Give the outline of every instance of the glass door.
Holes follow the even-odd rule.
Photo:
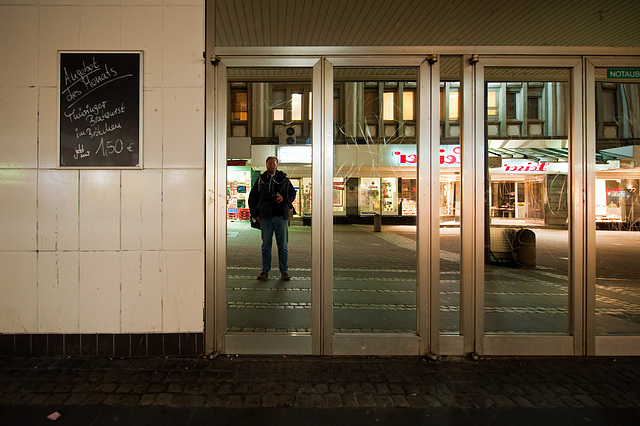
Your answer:
[[[588,191],[588,246],[592,248],[589,252],[588,271],[588,342],[587,349],[589,355],[637,355],[640,351],[640,271],[635,265],[640,253],[640,59],[598,58],[588,60],[586,68],[587,106],[587,142],[590,147]]]
[[[310,220],[312,204],[314,141],[319,141],[313,121],[318,105],[313,103],[314,82],[319,83],[319,60],[303,59],[296,61],[269,60],[259,67],[260,61],[253,61],[251,67],[246,67],[242,61],[230,59],[217,66],[218,99],[217,170],[216,200],[219,205],[215,221],[216,257],[216,333],[225,353],[306,354],[319,353],[319,317],[314,307],[318,299],[312,292],[312,229]]]
[[[429,351],[429,329],[427,317],[430,311],[429,300],[429,238],[430,186],[428,177],[431,155],[430,130],[425,119],[430,113],[429,66],[424,58],[410,58],[395,67],[392,60],[368,64],[360,60],[330,60],[333,64],[330,106],[332,119],[333,181],[330,194],[331,206],[326,242],[332,243],[330,275],[325,282],[327,291],[325,333],[330,333],[330,351],[334,354],[421,354]],[[419,133],[422,119],[423,133]]]
[[[539,67],[540,59],[533,60],[502,58],[493,60],[489,58],[478,62],[476,95],[483,104],[479,129],[484,141],[484,150],[478,157],[476,176],[482,199],[476,199],[477,257],[483,272],[478,278],[480,287],[477,314],[479,353],[512,355],[521,354],[573,354],[580,345],[582,321],[579,315],[581,311],[580,236],[581,211],[580,196],[580,156],[580,116],[574,111],[572,93],[580,93],[579,89],[572,88],[581,74],[578,60],[544,60],[545,67]]]

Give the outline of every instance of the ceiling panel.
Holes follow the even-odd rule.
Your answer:
[[[640,0],[564,0],[546,1],[482,0],[276,0],[209,0],[209,7],[215,7],[215,45],[221,47],[305,46],[563,46],[640,47]]]

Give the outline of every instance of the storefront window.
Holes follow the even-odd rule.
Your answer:
[[[614,74],[610,77],[607,68],[596,69],[596,169],[595,192],[596,248],[596,335],[640,335],[640,293],[638,287],[640,276],[636,268],[630,267],[630,259],[640,259],[640,82],[616,79]]]
[[[487,136],[485,148],[485,162],[487,170],[485,217],[485,334],[567,334],[569,330],[569,232],[569,155],[571,144],[568,136],[571,108],[569,97],[569,71],[564,69],[536,69],[536,77],[531,78],[531,69],[486,67],[485,74],[487,101]],[[543,106],[536,100],[538,95],[546,100]]]
[[[461,183],[461,156],[462,152],[460,142],[461,107],[459,94],[460,90],[460,56],[443,56],[440,62],[441,67],[440,96],[441,103],[440,114],[440,147],[439,151],[440,197],[440,236],[440,330],[442,334],[456,335],[460,333],[461,316],[460,301],[461,286],[460,275],[461,235],[460,231],[462,202]]]
[[[415,97],[417,70],[413,68],[338,68],[334,69],[335,94],[334,103],[335,125],[333,197],[334,225],[333,325],[335,333],[416,333],[417,325],[416,302],[416,266],[417,165],[418,160],[415,136]]]
[[[311,214],[311,123],[305,107],[309,104],[312,70],[307,68],[271,68],[267,69],[227,68],[231,105],[229,120],[231,127],[237,124],[236,118],[246,116],[245,130],[243,134],[231,131],[227,146],[227,329],[227,333],[311,333],[311,292],[310,288],[311,248],[310,229],[308,219]],[[279,248],[274,234],[271,248],[271,262],[268,266],[268,280],[256,279],[264,268],[263,262],[261,230],[251,228],[249,198],[260,176],[266,169],[266,160],[270,155],[278,158],[278,170],[285,173],[296,191],[296,196],[292,203],[296,213],[286,228],[288,235],[287,271],[281,271]],[[281,272],[288,272],[291,281],[283,281]],[[242,95],[240,88],[247,88]]]

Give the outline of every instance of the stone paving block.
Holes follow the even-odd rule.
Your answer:
[[[184,384],[179,382],[170,382],[172,383],[168,383],[166,392],[174,394],[183,393],[184,391]]]
[[[628,393],[624,393],[621,395],[621,399],[625,399],[624,400],[629,402],[630,405],[627,406],[638,407],[640,407],[640,395],[630,392]]]
[[[376,402],[373,395],[369,394],[357,394],[356,397],[358,404],[359,407],[374,407],[376,406]]]
[[[66,393],[71,392],[72,388],[74,387],[74,383],[64,382],[62,383],[58,383],[56,387],[53,392],[56,393]],[[115,389],[115,388],[116,387],[112,388]]]
[[[309,394],[315,393],[315,389],[313,385],[310,383],[302,383],[300,387],[300,392],[304,393]]]
[[[261,399],[261,403],[263,407],[277,407],[278,405],[278,398],[276,395],[272,394],[264,394]]]
[[[573,396],[566,394],[562,395],[559,395],[558,398],[567,405],[572,408],[584,408],[584,406],[580,401],[576,400]]]
[[[119,404],[121,406],[125,406],[129,407],[138,406],[141,398],[141,395],[137,394],[129,394],[127,395],[123,395],[120,397]]]
[[[511,396],[516,395],[522,396],[526,395],[518,385],[510,383],[503,383],[501,385],[504,390],[506,394]]]
[[[285,389],[285,384],[277,381],[273,383],[268,383],[268,389],[267,393],[274,394],[280,394],[284,393]]]
[[[233,394],[231,395],[227,395],[225,399],[224,397],[223,403],[223,407],[228,408],[242,408],[243,406],[242,395],[237,395]],[[272,406],[270,405],[265,405],[265,397],[263,397],[263,406]]]
[[[314,392],[318,394],[324,394],[328,392],[329,390],[329,386],[325,383],[317,383],[314,387]]]
[[[226,397],[226,395],[214,394],[208,394],[205,403],[205,407],[222,407],[224,404]]]
[[[171,402],[173,395],[169,393],[161,393],[156,395],[155,404],[155,405],[160,406],[169,406]]]
[[[406,408],[410,407],[411,405],[407,399],[404,395],[392,395],[393,402],[393,406],[395,407]]]
[[[622,406],[618,401],[617,403],[617,398],[603,395],[592,395],[593,399],[597,402],[603,407],[620,407]]]
[[[328,392],[333,393],[343,394],[345,391],[345,389],[343,385],[338,383],[330,383],[328,386]]]
[[[13,382],[6,383],[1,389],[6,392],[15,392],[19,390],[24,384],[23,382],[19,381],[11,381]],[[54,389],[56,385],[54,385]]]
[[[250,384],[248,383],[244,383],[238,382],[233,385],[233,393],[244,394],[248,393],[250,388]],[[281,386],[280,383],[279,386]]]
[[[120,402],[120,399],[122,395],[118,394],[109,394],[105,399],[103,402],[103,405],[110,406],[118,406]]]
[[[346,393],[342,395],[341,394],[342,399],[342,403],[344,407],[358,407],[358,401],[355,393]]]
[[[601,407],[601,404],[599,403],[590,396],[588,395],[574,395],[574,398],[581,403],[586,407]]]
[[[116,388],[115,393],[122,394],[127,393],[131,393],[133,389],[134,385],[131,383],[125,383],[120,385]]]
[[[353,393],[362,393],[362,388],[360,384],[358,383],[346,383],[344,387],[344,391],[346,392]]]
[[[412,406],[419,407],[443,407],[442,401],[438,398],[434,396],[430,395],[426,395],[416,400],[407,398]],[[458,407],[457,401],[455,399],[451,402],[456,407]],[[423,403],[422,405],[417,405],[416,402],[422,399]]]
[[[233,390],[233,386],[231,384],[227,383],[221,383],[220,386],[215,389],[216,392],[222,394],[231,394]]]
[[[341,395],[336,393],[328,393],[324,395],[323,395],[325,407],[330,408],[338,408],[343,406]]]
[[[295,382],[290,381],[286,381],[284,384],[283,389],[283,393],[288,394],[292,394],[297,393],[299,388],[299,384]]]
[[[542,396],[551,403],[553,407],[560,408],[566,408],[567,404],[561,399],[557,396],[553,394],[543,394]]]
[[[386,383],[377,383],[373,386],[375,387],[375,392],[378,394],[382,394],[386,395],[392,393]]]
[[[261,407],[262,405],[262,396],[258,394],[251,394],[245,396],[244,405],[244,407],[250,408]]]
[[[46,405],[61,405],[69,398],[71,394],[65,393],[55,393],[57,394],[52,394],[50,398],[47,400]]]
[[[307,408],[312,406],[311,401],[309,395],[301,393],[299,393],[295,395],[295,406],[303,408]]]
[[[520,407],[527,408],[533,408],[534,404],[524,397],[519,395],[513,395],[515,396],[510,396],[513,401]]]
[[[554,406],[553,402],[541,395],[527,395],[527,397],[526,397],[534,406],[538,407],[549,408],[554,407]]]
[[[145,395],[141,395],[139,402],[140,407],[141,406],[150,406],[154,405],[156,395],[150,394],[143,394]],[[99,403],[95,404],[87,404],[90,405],[99,405]]]
[[[29,381],[25,383],[20,387],[20,392],[24,393],[33,392],[37,391],[40,385],[40,383],[36,381]]]
[[[111,382],[107,382],[103,383],[98,387],[95,389],[98,390],[104,393],[113,393],[118,387],[117,383]]]
[[[308,397],[310,398],[310,402],[312,407],[316,407],[323,408],[325,403],[323,396],[318,394],[312,394]]]
[[[368,394],[372,394],[376,392],[376,390],[373,384],[369,383],[365,383],[361,384],[361,389],[363,393]]]
[[[395,404],[394,403],[393,399],[388,395],[375,395],[376,406],[379,407],[391,407]]]
[[[278,406],[281,407],[290,407],[295,405],[295,399],[294,394],[288,394],[284,394],[278,395]]]
[[[501,394],[492,394],[488,396],[494,401],[496,407],[503,408],[514,408],[520,406],[515,402],[509,397],[509,396]]]

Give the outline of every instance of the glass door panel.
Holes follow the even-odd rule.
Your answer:
[[[461,313],[460,306],[460,267],[461,245],[460,223],[462,205],[461,186],[461,146],[460,141],[462,117],[460,74],[460,58],[443,56],[440,61],[440,154],[439,158],[440,170],[440,320],[440,333],[456,335],[460,334]]]
[[[334,109],[333,250],[333,332],[352,334],[375,333],[416,334],[417,323],[416,308],[416,269],[417,167],[418,157],[416,141],[417,99],[417,68],[345,68],[335,67],[334,72]]]
[[[569,168],[570,149],[569,136],[571,117],[569,70],[558,68],[511,68],[485,67],[485,166],[484,253],[485,267],[484,334],[528,334],[567,335],[569,331],[569,193],[570,189]]]
[[[227,68],[229,103],[227,161],[227,333],[309,334],[311,327],[311,291],[310,286],[311,252],[311,230],[308,222],[311,206],[311,114],[310,109],[312,68]],[[259,191],[271,192],[271,186],[258,184],[262,173],[266,172],[267,158],[277,157],[277,170],[286,174],[296,192],[291,204],[296,212],[288,223],[281,217],[283,226],[270,233],[252,227],[250,203],[254,204],[256,213],[261,210],[260,202],[271,203],[267,209],[276,216],[281,215],[276,194],[261,199]],[[261,271],[268,272],[266,279],[257,279]],[[291,276],[289,280],[281,275],[285,272]],[[255,354],[266,349],[252,349]]]
[[[606,68],[595,68],[595,99],[596,170],[595,191],[596,251],[596,304],[595,329],[596,335],[640,335],[640,270],[635,266],[640,258],[640,163],[640,84],[637,79],[626,80],[615,74],[608,73]]]

